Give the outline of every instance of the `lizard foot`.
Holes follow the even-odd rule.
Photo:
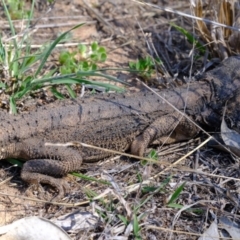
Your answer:
[[[168,144],[193,138],[199,131],[195,124],[190,121],[178,113],[173,114],[168,114],[164,116],[158,118],[143,131],[143,133],[136,137],[131,144],[130,148],[132,155],[143,156],[146,151],[147,147],[151,144],[156,144],[168,143]]]
[[[32,189],[38,189],[39,193],[40,191],[41,199],[43,196],[46,200],[49,200],[51,198],[50,196],[46,198],[46,193],[43,188],[42,189],[41,183],[50,185],[51,186],[58,190],[58,195],[52,198],[51,200],[55,199],[62,199],[64,196],[67,191],[68,193],[69,187],[65,180],[55,178],[50,176],[43,175],[43,174],[27,172],[26,171],[22,171],[21,176],[22,179],[32,185],[27,189],[27,194],[33,196],[32,191]]]
[[[69,188],[66,184],[61,178],[66,175],[70,172],[75,171],[81,168],[82,158],[77,149],[69,147],[57,146],[46,145],[44,140],[34,138],[30,138],[21,142],[13,143],[10,147],[10,152],[14,150],[14,154],[10,156],[13,157],[20,158],[28,160],[24,164],[21,173],[21,178],[28,183],[37,185],[42,184],[47,184],[58,190],[59,197],[64,197],[65,190],[69,190]]]
[[[69,187],[68,185],[61,177],[65,176],[68,172],[72,171],[75,169],[79,168],[79,167],[75,165],[81,165],[81,161],[76,160],[74,161],[66,161],[46,159],[33,159],[35,160],[30,160],[24,163],[21,173],[21,178],[28,183],[37,185],[42,184],[47,184],[58,190],[58,198],[63,197],[65,193],[69,191]]]

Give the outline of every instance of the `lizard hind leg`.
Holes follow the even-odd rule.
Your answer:
[[[169,114],[158,118],[144,130],[144,132],[136,137],[132,143],[130,148],[132,155],[143,156],[148,146],[152,144],[163,144],[167,143],[168,144],[193,138],[199,131],[196,125],[187,119],[183,116],[179,113],[175,114]]]
[[[63,196],[65,192],[68,188],[66,183],[62,179],[58,179],[65,175],[69,172],[79,170],[81,167],[82,162],[82,158],[78,150],[74,148],[61,146],[45,146],[45,142],[41,140],[36,139],[32,139],[21,142],[15,143],[14,142],[14,146],[9,146],[14,150],[14,154],[8,155],[11,157],[26,159],[21,172],[21,178],[28,183],[38,185],[41,183],[50,185],[58,190],[59,196]]]
[[[50,185],[58,190],[58,197],[61,198],[64,196],[65,192],[69,190],[69,187],[67,183],[62,179],[57,178],[55,177],[59,177],[64,176],[58,173],[64,173],[62,172],[68,173],[62,170],[65,168],[66,162],[64,161],[60,161],[45,159],[33,159],[35,160],[30,160],[26,162],[23,166],[21,173],[21,178],[26,182],[37,186],[41,183]]]

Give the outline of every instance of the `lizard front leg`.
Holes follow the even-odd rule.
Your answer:
[[[5,155],[5,158],[16,158],[25,159],[26,161],[23,166],[21,173],[21,178],[25,181],[31,184],[37,184],[41,183],[48,184],[58,189],[59,193],[59,196],[63,196],[65,191],[67,187],[65,182],[62,179],[56,179],[65,175],[69,172],[74,171],[80,169],[82,162],[82,158],[78,150],[73,148],[61,146],[45,146],[45,142],[42,140],[34,139],[30,139],[25,141],[10,144],[4,151]]]
[[[157,119],[145,129],[143,133],[136,137],[133,141],[130,147],[130,150],[133,155],[143,156],[145,152],[147,147],[151,144],[156,143],[160,144],[165,143],[171,143],[185,140],[190,139],[196,135],[199,131],[196,125],[191,122],[179,113],[177,114],[170,114],[160,117]]]

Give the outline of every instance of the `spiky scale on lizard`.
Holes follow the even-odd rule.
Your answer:
[[[128,149],[135,155],[143,156],[147,147],[153,143],[164,143],[170,134],[169,142],[177,141],[191,138],[198,133],[198,128],[163,100],[151,92],[141,92],[132,94],[125,94],[101,95],[74,100],[66,100],[41,107],[32,112],[14,116],[4,113],[0,113],[0,145],[1,149],[0,158],[21,158],[27,160],[23,167],[21,177],[28,183],[47,183],[59,189],[60,196],[63,192],[63,188],[57,177],[63,176],[69,172],[81,169],[82,161],[94,161],[102,159],[110,155],[109,153],[82,147],[75,148],[71,147],[45,146],[46,142],[55,143],[77,141],[101,147],[119,151],[124,151]],[[226,102],[240,86],[240,58],[232,57],[226,60],[215,69],[204,74],[199,80],[178,88],[165,90],[158,92],[162,97],[200,124],[208,123],[216,126],[220,124],[222,109]],[[202,112],[207,113],[203,117]]]

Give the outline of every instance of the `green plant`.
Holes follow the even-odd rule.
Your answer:
[[[16,112],[15,101],[21,98],[29,92],[34,91],[43,87],[47,84],[51,84],[51,80],[57,79],[52,77],[56,70],[55,69],[47,73],[42,73],[45,64],[52,51],[59,41],[65,36],[66,32],[59,37],[52,43],[46,46],[39,51],[32,54],[30,54],[30,43],[23,39],[19,44],[15,41],[6,48],[0,40],[0,52],[2,53],[0,57],[0,63],[3,69],[6,69],[5,74],[4,88],[6,92],[10,94],[10,107],[12,112]],[[33,68],[35,66],[35,72],[28,71]],[[79,25],[69,30],[70,31],[80,26]],[[23,43],[25,43],[25,47],[22,48]],[[11,34],[16,34],[13,30]]]
[[[165,190],[165,188],[169,183],[172,178],[172,176],[167,177],[160,185],[160,186],[157,187],[153,186],[144,186],[142,189],[142,193],[146,194],[147,193],[155,194],[161,192]],[[153,196],[151,195],[141,204],[143,204],[147,201]]]
[[[206,51],[206,48],[194,37],[192,33],[189,32],[183,28],[173,23],[170,24],[174,27],[174,28],[185,36],[189,43],[190,43],[196,46],[196,49],[201,53],[199,54],[204,55]]]
[[[78,173],[71,173],[72,175],[82,179],[85,180],[93,182],[95,182],[106,185],[110,185],[111,184],[107,181],[103,180],[96,179],[98,178],[88,176],[84,174]]]
[[[158,161],[158,155],[156,150],[154,149],[152,149],[148,155],[147,158],[149,158],[155,161]],[[150,162],[146,160],[141,160],[141,165],[144,166],[148,164]]]
[[[82,44],[79,45],[76,51],[71,52],[67,51],[61,52],[59,58],[59,63],[61,64],[60,71],[61,74],[75,73],[79,71],[92,71],[97,70],[97,64],[101,62],[105,62],[107,57],[106,49],[103,47],[98,45],[98,43],[94,42],[93,42],[89,48],[86,45]]]
[[[139,222],[140,218],[139,220],[140,216],[139,218],[134,212],[133,221],[133,231],[135,239],[138,240],[142,239],[141,236],[141,229],[139,225]]]
[[[63,83],[66,87],[71,97],[75,97],[75,93],[72,89],[72,84],[89,84],[102,87],[107,90],[112,89],[118,91],[122,91],[122,89],[111,84],[94,81],[87,78],[94,76],[106,78],[113,81],[123,82],[112,76],[102,73],[102,70],[98,70],[95,65],[97,61],[104,61],[106,58],[106,52],[103,47],[99,47],[97,43],[93,43],[91,46],[91,53],[85,59],[80,67],[76,66],[75,68],[66,68],[62,71],[62,75],[54,76],[58,69],[57,67],[48,72],[47,72],[45,67],[49,57],[56,46],[60,42],[73,30],[82,26],[84,24],[80,24],[63,33],[52,42],[43,46],[43,47],[34,53],[31,49],[31,45],[28,37],[27,30],[22,39],[17,41],[15,30],[11,17],[6,4],[4,0],[2,0],[5,13],[7,17],[13,38],[8,44],[3,43],[0,35],[0,72],[2,73],[3,79],[0,83],[0,88],[10,95],[10,108],[11,112],[16,113],[16,101],[24,96],[42,88],[48,86],[56,97],[60,98],[64,97],[57,91],[56,86]],[[87,53],[84,45],[80,45],[77,51],[83,55]],[[33,4],[32,9],[29,15],[28,24],[29,26],[33,12]],[[70,62],[75,63],[71,57]],[[64,62],[64,57],[61,58]],[[70,59],[65,58],[65,61]]]
[[[184,205],[177,204],[176,201],[183,190],[186,183],[185,181],[184,183],[179,186],[171,196],[171,197],[167,203],[168,208],[169,207],[176,208],[182,208],[183,206]]]
[[[29,17],[30,11],[24,8],[24,1],[18,0],[7,0],[6,2],[9,13],[11,17],[11,19],[15,20],[18,19],[24,19]]]
[[[180,209],[182,209],[184,206],[180,204],[177,204],[176,201],[179,197],[183,190],[185,186],[186,182],[185,182],[181,184],[174,192],[171,196],[168,202],[167,201],[167,206],[171,208]],[[186,211],[194,212],[196,214],[203,214],[203,210],[198,208],[187,208]]]
[[[141,77],[143,77],[145,79],[149,79],[152,75],[154,72],[156,63],[160,63],[160,60],[158,59],[153,59],[152,57],[148,56],[135,62],[129,62],[129,67],[131,70],[139,73]]]

